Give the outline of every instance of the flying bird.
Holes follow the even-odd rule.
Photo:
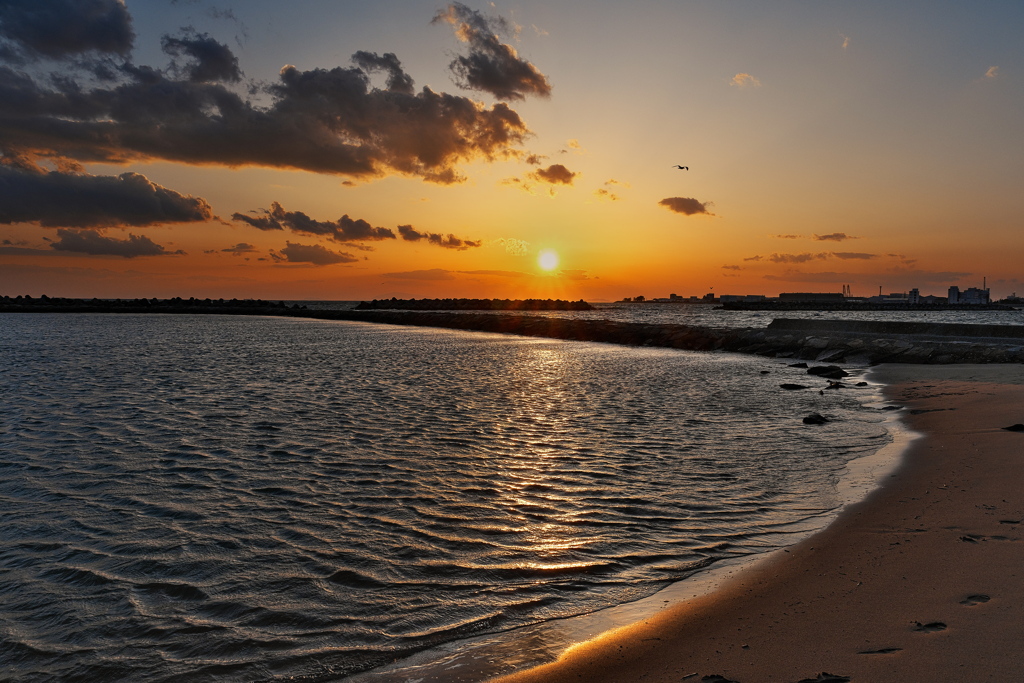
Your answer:
[[[688,166],[676,165],[672,167],[675,168],[683,170],[689,170]]]

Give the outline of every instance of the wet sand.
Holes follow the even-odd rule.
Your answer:
[[[888,384],[887,397],[903,407],[910,428],[925,435],[912,444],[899,467],[876,492],[845,510],[829,528],[737,575],[713,594],[677,605],[649,619],[572,648],[555,663],[499,679],[503,683],[736,681],[740,683],[816,681],[1005,682],[1024,678],[1024,433],[1002,429],[1024,421],[1024,365],[890,365],[877,368],[873,377]]]

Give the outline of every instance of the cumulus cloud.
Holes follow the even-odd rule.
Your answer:
[[[761,87],[761,82],[757,78],[747,73],[738,73],[730,80],[730,85],[742,88],[753,87]]]
[[[451,271],[438,268],[433,269],[419,270],[389,273],[385,273],[384,277],[395,279],[435,281],[443,281],[456,279]]]
[[[280,250],[281,259],[290,263],[306,263],[318,266],[331,265],[341,263],[351,263],[360,260],[351,254],[332,251],[321,245],[317,244],[308,245],[286,242],[286,247]]]
[[[827,258],[828,253],[820,253],[816,254],[806,253],[797,254],[773,253],[767,259],[774,263],[785,263],[789,264],[798,263],[804,263],[813,260],[819,260]]]
[[[50,246],[54,250],[95,255],[109,255],[130,258],[142,256],[183,255],[184,251],[167,252],[164,247],[153,242],[146,236],[130,234],[127,239],[119,239],[105,236],[94,230],[77,230],[61,228],[57,230],[57,241],[52,242]]]
[[[568,168],[561,164],[552,164],[546,168],[542,168],[530,174],[530,177],[539,182],[551,184],[572,185],[574,180],[580,173],[570,171]]]
[[[603,187],[597,189],[594,193],[599,199],[613,201],[618,201],[620,197],[610,189],[619,186],[629,187],[628,184],[620,182],[614,179],[610,179],[603,184]]]
[[[232,219],[264,231],[287,230],[302,234],[324,236],[336,242],[367,241],[376,241],[397,238],[392,230],[381,227],[374,227],[364,219],[352,219],[347,214],[334,221],[318,221],[299,211],[286,211],[280,203],[274,201],[270,210],[262,209],[251,211],[252,215],[233,213]]]
[[[420,232],[416,230],[410,225],[399,225],[398,230],[403,240],[415,242],[420,241],[425,241],[433,245],[458,250],[463,250],[481,246],[482,242],[478,241],[465,240],[450,234],[446,236],[436,233]]]
[[[0,223],[33,222],[45,227],[63,227],[86,228],[124,226],[143,226],[157,224],[208,221],[214,217],[211,207],[204,199],[181,194],[152,182],[139,173],[124,173],[118,176],[98,176],[54,171],[28,170],[23,167],[0,164]]]
[[[162,36],[162,48],[168,54],[174,56],[185,56],[191,59],[188,64],[177,69],[182,72],[188,81],[197,83],[222,81],[227,82],[238,82],[242,76],[236,57],[227,46],[218,42],[207,34],[200,34],[192,29],[185,29],[180,37]]]
[[[689,216],[701,214],[712,216],[716,215],[708,211],[708,207],[713,204],[710,202],[702,202],[693,198],[671,197],[660,200],[658,204],[665,207],[671,211]]]
[[[533,64],[519,57],[515,49],[511,45],[501,42],[499,35],[512,33],[509,23],[502,17],[487,17],[461,3],[456,2],[450,4],[435,16],[432,23],[447,23],[453,26],[458,39],[469,46],[468,54],[456,57],[449,65],[459,87],[487,92],[499,99],[508,100],[522,100],[527,95],[550,96],[551,86],[547,79]]]
[[[813,239],[817,241],[834,241],[839,242],[852,239],[860,239],[857,237],[848,235],[845,233],[838,232],[824,235],[813,234]]]
[[[393,55],[356,52],[354,67],[304,70],[285,65],[276,82],[256,88],[259,105],[234,92],[229,85],[240,73],[230,48],[192,30],[180,37],[163,39],[166,50],[188,59],[185,65],[164,70],[128,64],[106,74],[109,81],[76,83],[70,75],[48,82],[0,65],[0,149],[51,158],[69,158],[84,162],[128,163],[133,161],[162,160],[233,167],[247,165],[304,170],[366,180],[398,173],[445,185],[463,181],[457,167],[464,162],[517,156],[528,129],[517,113],[502,102],[489,107],[465,97],[435,92],[428,87],[412,93],[412,82]],[[371,86],[370,71],[387,70],[389,88],[379,89]],[[1,23],[10,34],[16,30],[9,23]]]
[[[496,243],[502,246],[508,254],[516,256],[525,256],[529,251],[530,247],[530,243],[526,241],[514,238],[497,238]]]
[[[41,57],[55,59],[91,52],[126,56],[132,49],[134,37],[130,16],[124,4],[119,0],[4,0],[0,5],[0,38],[8,49],[7,53],[34,60]]]

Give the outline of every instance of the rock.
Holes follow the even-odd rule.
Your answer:
[[[810,337],[805,340],[804,346],[814,349],[821,350],[827,348],[830,340],[826,338],[820,338]]]
[[[793,364],[791,364],[787,367],[800,368],[808,368],[808,367],[807,363],[800,362]]]
[[[769,370],[764,370],[760,371],[760,374],[764,375],[766,374],[770,374],[771,371]]]
[[[815,359],[816,362],[830,363],[835,362],[841,362],[846,352],[844,349],[833,349],[829,350],[826,350],[819,354]]]
[[[787,390],[798,390],[807,389],[808,387],[804,385],[791,383],[784,383],[779,385],[782,389]]]
[[[869,383],[865,381],[860,381],[862,382],[857,382],[855,386],[860,387],[869,386]]]
[[[1020,432],[1024,432],[1024,424],[1019,423],[1002,428],[1007,431]]]
[[[836,381],[830,381],[826,389],[839,389],[846,388],[846,386],[840,382]]]
[[[831,365],[829,366],[820,366],[810,367],[807,372],[812,375],[819,376],[828,379],[838,379],[849,376],[849,373],[848,373],[838,366]]]
[[[803,418],[803,423],[805,424],[818,425],[827,423],[829,420],[823,416],[817,413],[813,413]]]

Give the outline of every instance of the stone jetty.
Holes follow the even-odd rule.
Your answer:
[[[967,363],[1024,363],[1024,326],[788,319],[776,319],[765,328],[720,328],[667,324],[637,323],[501,313],[379,310],[365,311],[317,310],[264,301],[185,300],[181,299],[109,301],[0,297],[0,312],[95,312],[266,315],[433,327],[640,346],[662,347],[700,351],[727,351],[779,358],[830,363],[875,364],[884,362],[930,364]]]

